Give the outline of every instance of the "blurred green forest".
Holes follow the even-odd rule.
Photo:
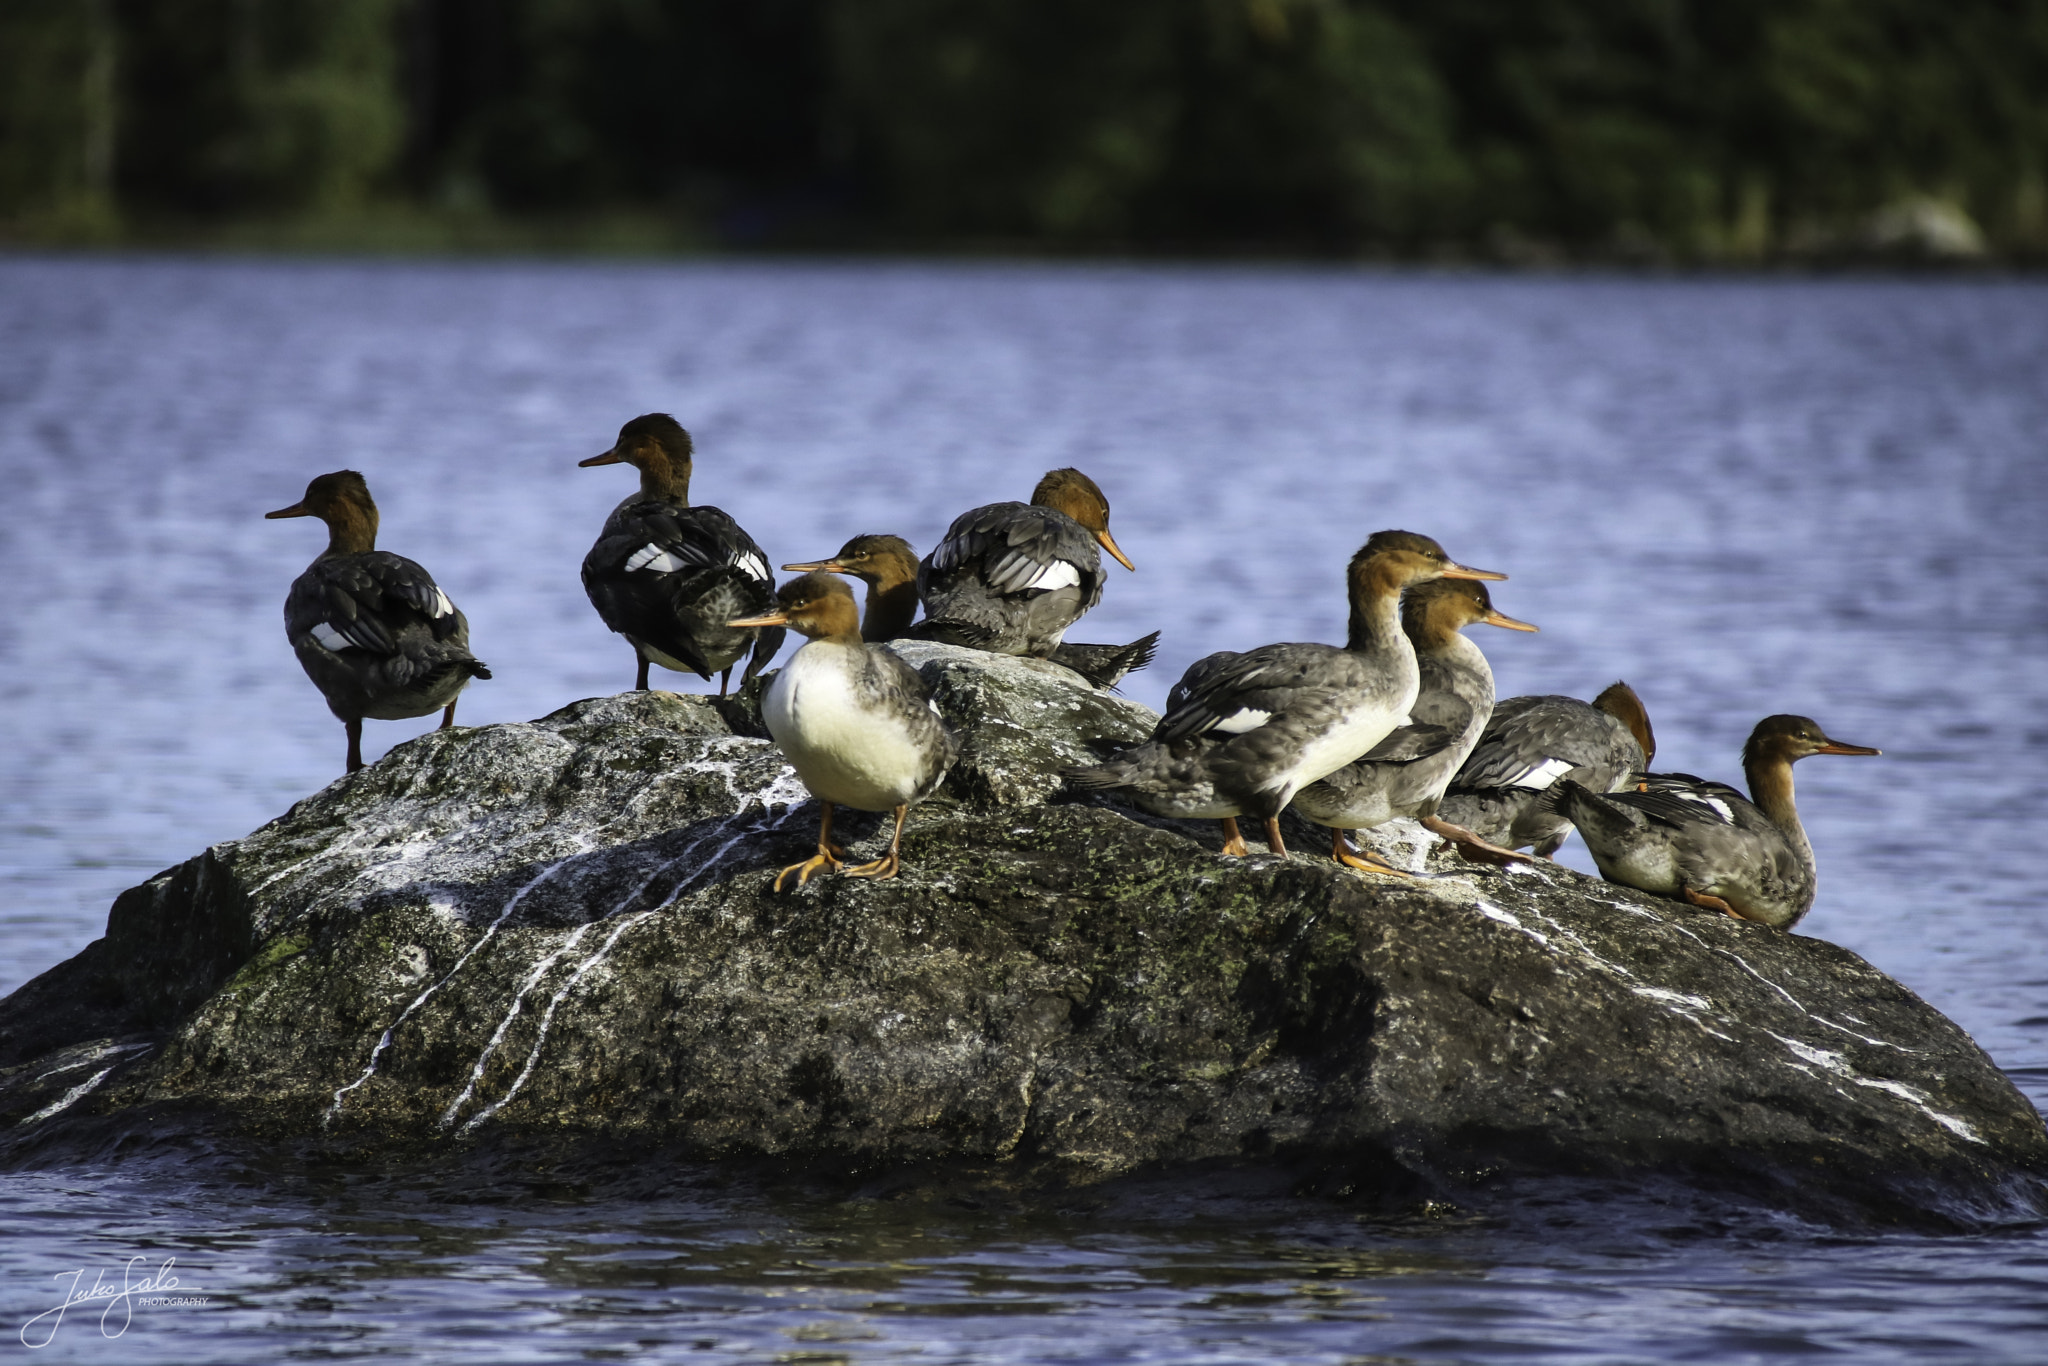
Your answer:
[[[2048,261],[2048,0],[870,0],[0,0],[0,241],[398,249],[849,249],[1294,254],[1425,260],[1724,262],[1890,259]]]

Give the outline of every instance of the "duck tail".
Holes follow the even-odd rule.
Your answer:
[[[1078,673],[1096,687],[1113,689],[1128,674],[1147,667],[1156,655],[1160,632],[1156,631],[1125,645],[1094,645],[1063,643],[1052,651],[1049,659]]]
[[[1130,786],[1134,778],[1127,765],[1119,760],[1104,764],[1071,766],[1061,770],[1061,775],[1070,787],[1082,791],[1100,791]]]
[[[492,672],[483,662],[474,659],[464,660],[464,667],[471,677],[482,680],[492,679]]]

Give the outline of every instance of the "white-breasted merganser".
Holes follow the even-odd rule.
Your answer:
[[[904,638],[944,638],[913,624],[919,603],[917,585],[918,561],[913,548],[900,536],[866,533],[852,538],[828,559],[782,565],[786,572],[824,571],[858,578],[868,586],[862,619],[862,638],[874,644]],[[1047,658],[1075,671],[1097,687],[1113,687],[1130,673],[1148,666],[1156,652],[1159,631],[1125,645],[1094,645],[1062,641]]]
[[[918,589],[925,611],[924,632],[928,638],[991,652],[1045,658],[1061,643],[1066,629],[1100,600],[1104,581],[1098,546],[1134,571],[1108,531],[1109,505],[1097,484],[1076,469],[1051,470],[1039,481],[1028,504],[1009,502],[981,507],[959,516],[919,568]]]
[[[1551,858],[1572,831],[1571,823],[1540,798],[1559,780],[1567,777],[1594,792],[1619,791],[1654,761],[1655,739],[1645,708],[1632,687],[1618,680],[1589,703],[1561,695],[1520,696],[1500,702],[1474,750],[1454,778],[1438,812],[1440,818],[1466,828],[1488,841],[1514,850],[1533,846],[1538,857]]]
[[[814,571],[782,585],[773,611],[731,622],[736,629],[788,625],[809,639],[769,683],[762,705],[763,721],[807,788],[823,804],[817,853],[810,859],[783,869],[773,883],[776,891],[793,872],[800,887],[822,867],[865,878],[894,878],[900,866],[900,843],[908,808],[934,792],[958,755],[958,742],[941,718],[918,671],[884,647],[862,642],[852,591],[841,579]],[[840,866],[843,851],[830,840],[834,805],[894,813],[896,827],[886,856],[851,869]]]
[[[264,514],[269,519],[317,516],[329,526],[329,545],[292,584],[285,606],[286,633],[304,669],[347,730],[347,772],[360,770],[362,719],[407,719],[443,710],[442,729],[452,728],[458,695],[473,678],[489,679],[492,673],[469,651],[467,619],[424,568],[408,558],[374,549],[380,516],[361,473],[345,469],[314,478],[299,503]]]
[[[1414,649],[1400,626],[1399,598],[1404,589],[1442,577],[1500,580],[1506,575],[1458,565],[1427,536],[1392,530],[1377,532],[1352,558],[1346,574],[1350,616],[1347,647],[1292,642],[1208,656],[1191,666],[1169,694],[1168,708],[1150,739],[1107,764],[1067,770],[1068,781],[1080,789],[1128,789],[1141,809],[1168,817],[1221,819],[1225,826],[1225,854],[1242,855],[1247,851],[1234,821],[1240,813],[1262,819],[1271,852],[1286,855],[1277,817],[1301,789],[1369,752],[1409,718],[1421,681]]]
[[[737,630],[726,624],[734,618],[765,613],[774,603],[774,586],[766,554],[732,517],[715,507],[689,505],[694,446],[689,433],[668,414],[651,413],[626,422],[610,450],[579,462],[580,468],[628,462],[640,472],[640,490],[616,505],[582,564],[582,579],[589,599],[607,626],[635,646],[638,690],[649,687],[649,661],[708,679],[717,672],[723,696],[735,661],[752,650],[743,681],[756,675],[782,646],[783,630]]]
[[[1373,828],[1397,817],[1420,818],[1430,828],[1468,849],[1477,837],[1436,817],[1439,803],[1453,775],[1477,743],[1494,707],[1494,679],[1484,654],[1462,631],[1479,623],[1530,633],[1539,628],[1496,611],[1483,582],[1445,577],[1406,592],[1401,601],[1402,626],[1416,653],[1420,682],[1409,725],[1396,730],[1367,755],[1302,788],[1291,805],[1308,820],[1332,828],[1332,856],[1337,862],[1366,871],[1402,873],[1369,854],[1361,855],[1349,847],[1344,831]],[[1482,850],[1495,858],[1507,853],[1482,844]]]
[[[1602,795],[1566,778],[1557,783],[1549,800],[1578,828],[1605,879],[1782,929],[1789,929],[1812,907],[1817,885],[1816,860],[1795,809],[1792,764],[1813,754],[1878,755],[1880,750],[1833,741],[1810,718],[1780,714],[1759,721],[1744,747],[1743,763],[1751,794],[1748,798],[1730,786],[1682,774],[1641,775],[1634,787]]]

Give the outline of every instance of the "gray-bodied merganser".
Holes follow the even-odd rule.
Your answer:
[[[1047,658],[1073,622],[1100,601],[1104,580],[1098,548],[1106,550],[1128,569],[1134,569],[1108,531],[1109,504],[1095,482],[1071,468],[1050,471],[1038,482],[1029,504],[1006,502],[978,508],[959,516],[919,567],[918,588],[925,611],[924,632],[932,639],[997,653]]]
[[[824,560],[782,565],[786,572],[820,571],[847,575],[861,580],[868,586],[862,621],[862,638],[874,644],[909,637],[945,638],[913,623],[918,606],[918,561],[912,546],[900,536],[866,533],[852,538],[834,555]],[[1158,631],[1125,645],[1090,645],[1062,641],[1047,657],[1081,674],[1097,687],[1112,687],[1130,673],[1147,666],[1156,652]]]
[[[347,730],[347,772],[360,770],[362,719],[405,719],[443,710],[442,729],[452,728],[457,697],[472,678],[490,679],[492,673],[469,652],[467,620],[424,568],[408,558],[374,549],[380,516],[361,473],[345,469],[314,478],[299,503],[264,514],[271,519],[317,516],[329,526],[329,545],[293,583],[285,605],[286,632],[303,667]]]
[[[828,867],[853,877],[890,878],[899,870],[902,831],[909,807],[934,792],[958,755],[958,742],[941,718],[919,673],[887,648],[862,642],[852,591],[841,579],[816,571],[786,582],[778,592],[775,610],[731,622],[736,629],[788,625],[808,640],[769,683],[762,705],[763,721],[807,788],[823,804],[817,852],[810,860],[784,868],[773,883],[777,892],[792,872],[800,887],[818,870]],[[843,851],[830,840],[834,805],[895,813],[895,830],[886,856],[851,869],[840,866]]]
[[[608,627],[633,644],[638,662],[636,689],[649,687],[649,662],[707,679],[718,672],[723,696],[735,661],[752,649],[743,679],[750,679],[770,661],[785,639],[783,630],[738,630],[726,624],[733,618],[767,612],[775,598],[767,556],[734,519],[716,507],[689,505],[694,446],[689,433],[667,414],[653,412],[624,424],[612,449],[578,463],[583,467],[629,462],[640,472],[640,490],[616,505],[582,565],[582,578],[588,597]]]
[[[1476,837],[1436,818],[1439,802],[1453,775],[1477,742],[1494,708],[1494,678],[1479,647],[1461,633],[1468,626],[1481,623],[1529,633],[1539,628],[1495,611],[1484,583],[1445,577],[1405,593],[1401,603],[1402,626],[1416,653],[1420,683],[1409,726],[1398,729],[1366,756],[1301,789],[1291,805],[1309,820],[1332,829],[1332,858],[1348,866],[1374,872],[1400,872],[1368,854],[1362,857],[1348,846],[1344,831],[1372,828],[1398,817],[1421,818],[1427,826],[1469,849]],[[1504,852],[1482,845],[1482,851],[1497,859]]]
[[[1571,832],[1572,825],[1540,797],[1559,780],[1567,777],[1596,793],[1620,790],[1655,760],[1655,738],[1641,698],[1624,682],[1615,682],[1589,704],[1560,694],[1523,696],[1499,702],[1478,743],[1453,780],[1438,812],[1440,818],[1473,831],[1485,840],[1514,850],[1534,846],[1537,856],[1551,858]]]
[[[1190,667],[1168,696],[1168,708],[1150,739],[1107,764],[1068,770],[1068,781],[1082,789],[1128,788],[1138,806],[1160,816],[1223,819],[1229,855],[1246,852],[1234,818],[1243,813],[1263,820],[1270,850],[1285,855],[1277,818],[1299,790],[1366,754],[1407,721],[1421,682],[1414,649],[1400,625],[1399,599],[1404,589],[1443,577],[1500,580],[1506,575],[1458,565],[1429,537],[1401,531],[1380,531],[1354,555],[1346,572],[1350,617],[1347,647],[1292,642],[1208,656]]]
[[[1795,808],[1792,764],[1813,754],[1878,755],[1880,750],[1832,741],[1811,718],[1780,714],[1759,721],[1744,748],[1743,763],[1750,790],[1749,798],[1729,786],[1681,774],[1644,775],[1635,786],[1614,793],[1596,793],[1568,778],[1558,781],[1549,800],[1578,828],[1605,879],[1782,929],[1789,929],[1812,907],[1817,885],[1816,862]]]

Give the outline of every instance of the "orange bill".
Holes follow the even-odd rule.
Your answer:
[[[1135,565],[1131,563],[1116,544],[1107,528],[1094,533],[1095,537],[1104,549],[1128,570],[1135,572]]]
[[[1496,610],[1489,610],[1488,614],[1480,619],[1483,623],[1502,628],[1527,632],[1537,632],[1540,628],[1533,624],[1507,616]]]

